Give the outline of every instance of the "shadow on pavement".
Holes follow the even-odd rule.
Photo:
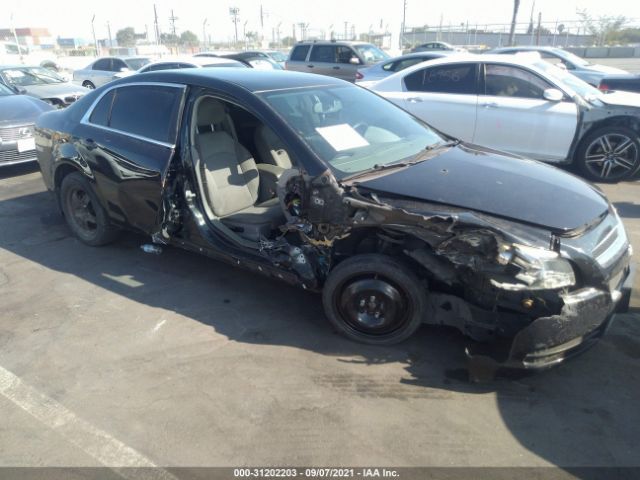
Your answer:
[[[292,346],[335,358],[336,362],[372,364],[401,362],[409,377],[398,381],[397,385],[378,386],[365,378],[334,378],[329,371],[325,381],[360,389],[372,389],[394,398],[403,398],[418,391],[426,392],[444,390],[473,395],[494,394],[504,423],[517,441],[550,464],[561,466],[621,466],[638,465],[640,413],[636,403],[640,395],[640,328],[637,317],[626,315],[615,322],[608,336],[593,349],[556,369],[516,379],[503,378],[484,384],[469,383],[465,378],[464,337],[452,329],[424,327],[409,341],[394,347],[370,347],[351,342],[332,332],[323,315],[320,297],[175,248],[167,248],[158,256],[144,254],[139,247],[147,239],[127,233],[113,245],[102,248],[87,247],[71,237],[62,218],[47,193],[41,192],[0,201],[0,247],[54,271],[79,277],[85,281],[160,311],[173,311],[196,322],[207,325],[236,342]],[[221,313],[233,308],[238,315],[230,319]],[[470,399],[468,415],[477,415]]]

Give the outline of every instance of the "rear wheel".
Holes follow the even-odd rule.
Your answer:
[[[89,89],[95,89],[95,85],[90,81],[87,80],[82,83],[82,86]]]
[[[576,152],[576,160],[578,168],[583,175],[593,181],[612,182],[624,180],[633,176],[640,167],[640,145],[637,132],[624,127],[603,127],[585,136]]]
[[[332,270],[323,288],[323,305],[328,318],[337,330],[349,338],[363,343],[385,345],[401,342],[413,334],[421,325],[426,309],[426,291],[417,276],[408,268],[393,258],[377,254],[356,255],[344,261]]]
[[[91,185],[85,177],[78,172],[67,174],[62,181],[60,189],[60,197],[62,209],[67,223],[73,234],[86,244],[93,246],[98,246],[108,244],[116,238],[118,230],[109,223],[106,212],[100,204]]]

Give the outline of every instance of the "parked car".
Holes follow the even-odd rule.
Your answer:
[[[247,67],[264,70],[283,70],[282,66],[273,60],[266,54],[259,52],[242,52],[238,53],[221,55],[220,58],[231,59],[245,64]]]
[[[623,91],[636,92],[640,93],[640,75],[636,74],[622,74],[616,75],[606,76],[602,78],[598,87],[601,91]]]
[[[489,54],[512,54],[532,52],[538,52],[543,60],[565,69],[578,78],[595,87],[599,85],[601,79],[605,76],[616,74],[623,74],[628,72],[617,68],[591,63],[591,62],[563,49],[554,47],[532,46],[519,46],[515,47],[506,47],[494,49],[487,52]]]
[[[71,104],[88,92],[87,89],[78,86],[64,79],[51,70],[38,66],[12,65],[14,66],[0,66],[0,82],[17,93],[24,94],[37,98],[58,108],[63,108]]]
[[[36,118],[42,113],[54,109],[51,105],[30,96],[17,94],[6,86],[0,84],[0,167],[20,163],[36,160],[35,142],[33,135],[33,131]]]
[[[373,65],[391,57],[373,44],[361,42],[333,41],[304,41],[298,43],[293,47],[285,64],[287,70],[321,74],[335,77],[354,82],[356,78],[356,72],[360,66]]]
[[[556,164],[574,163],[585,177],[599,181],[617,181],[631,178],[640,166],[640,145],[638,137],[640,114],[640,95],[611,93],[606,95],[566,72],[544,61],[509,55],[465,55],[461,54],[410,67],[375,84],[372,89],[445,133],[468,142]]]
[[[370,91],[337,79],[299,73],[230,69],[187,69],[155,72],[123,79],[87,95],[68,110],[43,114],[35,127],[38,158],[45,184],[55,195],[71,231],[88,246],[112,242],[120,228],[130,228],[151,236],[155,243],[174,245],[321,293],[327,317],[337,330],[353,340],[379,345],[403,341],[423,323],[453,325],[497,355],[502,345],[509,347],[500,362],[528,369],[553,365],[590,345],[605,332],[614,312],[627,310],[632,279],[629,241],[617,212],[597,188],[554,167],[454,141]]]
[[[285,64],[286,61],[288,56],[287,53],[277,50],[267,50],[260,52],[269,56],[272,60],[276,62],[284,68]]]
[[[141,73],[164,70],[190,68],[220,67],[237,68],[248,68],[245,64],[231,59],[211,57],[178,57],[174,58],[167,58],[147,64],[135,72],[122,72],[114,74],[114,79],[123,78],[134,74]]]
[[[137,71],[152,60],[147,57],[102,57],[94,61],[83,69],[75,70],[73,74],[73,81],[78,84],[90,89],[94,89],[112,81],[115,74],[120,72]]]
[[[425,52],[411,53],[389,59],[378,63],[372,66],[368,67],[359,68],[356,73],[356,82],[361,86],[368,87],[380,80],[411,66],[422,62],[444,57],[452,53],[447,51],[439,52]]]
[[[418,52],[441,51],[448,51],[452,52],[456,51],[461,52],[466,52],[466,49],[460,47],[456,47],[448,43],[440,41],[432,41],[417,46],[411,49],[412,53]]]

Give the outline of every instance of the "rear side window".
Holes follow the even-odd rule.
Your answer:
[[[336,63],[336,48],[331,45],[314,45],[309,60],[315,62]]]
[[[544,90],[550,88],[554,87],[533,73],[518,67],[503,65],[495,65],[487,64],[485,76],[485,94],[492,96],[512,97],[521,98],[542,99]]]
[[[305,61],[310,47],[309,45],[299,45],[294,48],[291,54],[290,59],[292,61]]]
[[[415,91],[439,93],[462,94],[477,94],[477,64],[473,63],[445,65],[421,69],[409,75],[405,79],[405,86],[410,91]]]
[[[177,120],[182,93],[180,88],[156,85],[141,85],[117,88],[106,94],[96,106],[89,119],[90,123],[101,125],[123,132],[166,143],[173,143],[175,139]],[[104,123],[105,116],[109,119]]]
[[[110,71],[111,69],[111,60],[109,59],[101,59],[97,61],[96,62],[93,67],[93,70]]]
[[[92,112],[89,121],[90,123],[103,126],[108,126],[108,123],[114,96],[116,90],[112,90],[105,94],[102,98],[98,103]]]

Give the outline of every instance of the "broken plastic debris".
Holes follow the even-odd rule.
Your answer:
[[[140,248],[146,253],[152,254],[159,255],[162,253],[162,249],[160,246],[151,244],[142,244]]]

